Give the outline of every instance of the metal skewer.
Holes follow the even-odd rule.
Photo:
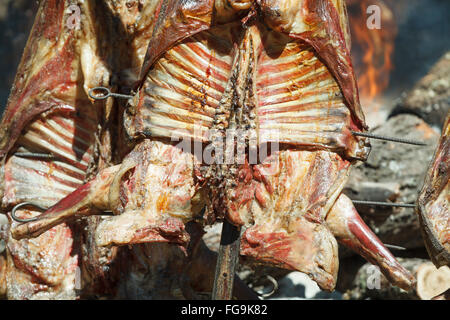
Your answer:
[[[384,246],[391,249],[400,250],[402,251],[407,250],[406,248],[399,246],[388,244],[384,244]]]
[[[108,88],[104,87],[93,87],[95,88],[91,88],[88,92],[89,97],[90,97],[95,100],[103,100],[108,98],[111,97],[123,99],[129,99],[134,97],[131,95],[122,94],[116,93],[112,93]],[[95,94],[95,92],[99,93],[101,94]]]
[[[212,300],[231,300],[232,298],[233,286],[235,273],[238,261],[240,245],[240,228],[237,227],[225,220],[223,224],[219,250],[212,293]]]
[[[401,143],[415,145],[422,146],[426,146],[427,144],[423,142],[414,140],[400,138],[383,136],[367,133],[352,131],[351,132],[352,134],[356,136],[360,136],[370,138],[388,141]]]
[[[355,204],[365,205],[382,206],[396,207],[415,208],[416,206],[416,204],[395,203],[385,202],[369,201],[359,200],[353,200],[351,201]]]
[[[24,158],[33,158],[40,159],[53,160],[57,158],[52,154],[42,153],[24,152],[18,152],[13,154],[14,156]]]

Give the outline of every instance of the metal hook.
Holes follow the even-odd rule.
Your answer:
[[[41,216],[25,219],[19,218],[16,216],[16,211],[22,207],[25,206],[31,206],[38,209],[42,211],[46,211],[49,208],[45,208],[31,202],[23,202],[14,206],[11,212],[11,218],[17,222],[25,223],[35,221]],[[97,215],[112,216],[115,214],[111,211],[105,210]]]
[[[124,94],[112,93],[108,88],[104,87],[93,87],[95,88],[91,88],[88,92],[89,97],[95,100],[102,100],[106,99],[110,97],[118,98],[127,99],[133,98],[133,96]],[[99,94],[95,95],[95,91],[100,91],[100,96]]]
[[[20,203],[13,207],[11,214],[12,219],[16,221],[17,222],[25,223],[33,221],[35,221],[39,218],[37,217],[36,217],[25,219],[18,218],[15,213],[20,208],[26,206],[31,206],[43,211],[47,210],[47,209],[40,206],[31,202],[22,202],[24,203]]]
[[[256,292],[260,297],[265,298],[272,296],[278,289],[278,282],[272,276],[268,275],[266,275],[266,277],[272,284],[273,285],[272,290],[268,293],[264,293]]]
[[[351,132],[352,134],[356,136],[360,136],[370,138],[388,141],[414,145],[423,146],[427,146],[427,144],[423,142],[414,140],[405,139],[401,138],[389,137],[360,132],[352,131]]]

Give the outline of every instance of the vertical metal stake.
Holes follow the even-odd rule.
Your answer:
[[[238,261],[240,245],[240,228],[233,225],[225,220],[223,224],[218,257],[212,294],[212,300],[231,300],[232,298],[233,287],[235,272]]]

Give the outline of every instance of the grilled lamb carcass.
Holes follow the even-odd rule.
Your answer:
[[[14,214],[23,220],[43,213],[35,207],[52,207],[61,200],[68,206],[66,195],[75,201],[70,204],[80,204],[76,189],[94,178],[99,171],[104,170],[94,182],[106,176],[129,150],[120,138],[122,125],[117,125],[123,109],[112,101],[94,102],[88,98],[88,89],[98,86],[109,86],[112,82],[118,87],[129,87],[138,76],[151,32],[156,2],[148,1],[143,5],[103,1],[61,1],[47,0],[41,2],[31,34],[24,53],[0,128],[1,190],[3,211],[8,213],[9,225],[0,235],[7,243],[7,259],[0,258],[0,295],[6,294],[9,299],[64,299],[82,297],[148,297],[171,298],[178,296],[172,292],[151,293],[156,289],[183,279],[182,291],[189,293],[196,290],[205,291],[212,281],[212,269],[196,270],[197,261],[213,263],[215,258],[204,246],[196,234],[187,232],[190,238],[189,249],[163,246],[159,249],[147,243],[131,251],[126,247],[101,247],[96,244],[95,231],[103,217],[88,215],[100,213],[95,208],[86,208],[78,215],[86,217],[75,222],[59,223],[42,234],[19,240],[14,239],[11,233],[19,223],[11,219],[11,210],[17,205],[28,202],[33,205],[20,207]],[[237,296],[244,298],[249,297],[242,283],[236,280]],[[78,27],[73,21],[76,6],[81,14]],[[167,265],[172,266],[161,276],[156,272]],[[166,258],[153,261],[148,257],[156,254]],[[149,284],[148,273],[157,279]],[[181,256],[185,259],[175,264],[170,264]],[[116,42],[116,37],[121,37],[122,41]],[[39,157],[40,153],[51,157]]]
[[[112,210],[116,216],[97,220],[91,236],[97,247],[110,248],[127,245],[141,246],[151,242],[163,242],[187,248],[191,238],[184,225],[192,221],[207,224],[224,219],[247,229],[242,237],[241,253],[260,261],[307,273],[325,290],[334,290],[338,265],[336,238],[381,267],[381,271],[396,285],[408,290],[414,280],[362,221],[349,199],[340,193],[355,159],[366,159],[369,149],[366,139],[354,136],[351,132],[366,130],[349,54],[349,33],[343,1],[322,0],[318,1],[186,1],[164,0],[141,7],[152,20],[144,29],[151,30],[149,44],[135,88],[135,95],[126,108],[122,124],[134,149],[121,159],[121,164],[107,166],[103,160],[94,179],[79,187],[33,221],[11,226],[11,236],[16,239],[40,237],[74,217]],[[102,84],[87,59],[80,59],[85,78],[79,81],[84,89]],[[224,140],[229,132],[237,132],[242,144],[235,141],[225,147],[233,155],[225,161],[219,161]],[[87,57],[96,57],[101,49],[92,46]],[[253,157],[270,144],[267,157]],[[109,150],[104,138],[97,147]],[[126,150],[117,150],[116,154],[124,154]]]
[[[450,199],[450,113],[446,119],[438,146],[430,166],[428,172],[424,185],[418,200],[417,212],[421,226],[427,250],[433,262],[438,268],[445,265],[450,266],[450,206],[449,208]]]

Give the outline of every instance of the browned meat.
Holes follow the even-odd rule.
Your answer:
[[[426,246],[429,254],[434,264],[438,267],[445,265],[450,266],[450,211],[449,207],[450,199],[450,113],[446,119],[444,126],[442,130],[442,135],[433,159],[429,168],[425,182],[418,201],[418,208],[417,212],[419,217]]]
[[[1,126],[0,153],[3,157],[5,179],[3,205],[9,211],[17,202],[30,201],[49,208],[34,221],[21,224],[12,221],[8,241],[8,255],[17,257],[9,274],[20,272],[23,276],[7,281],[13,288],[7,292],[10,298],[28,298],[74,296],[73,269],[78,266],[89,273],[83,284],[89,294],[157,298],[176,298],[180,289],[184,297],[196,297],[195,292],[210,291],[215,259],[202,245],[197,232],[187,227],[194,222],[205,226],[223,218],[244,228],[240,253],[256,260],[307,273],[325,290],[334,290],[338,266],[336,238],[378,265],[393,283],[407,290],[415,280],[395,259],[363,222],[350,201],[341,192],[354,160],[366,158],[370,149],[367,139],[351,134],[366,129],[349,54],[349,34],[344,4],[342,0],[264,1],[203,0],[195,1],[160,0],[126,6],[123,2],[86,1],[79,5],[84,17],[79,30],[66,30],[63,24],[70,2],[43,1],[24,59]],[[40,270],[27,268],[27,264],[39,265],[34,253],[46,241],[62,246],[53,251],[62,252],[51,271],[62,270],[64,276],[40,279],[48,286],[27,291],[22,297],[16,293],[21,285],[34,289],[33,272],[39,275]],[[91,102],[87,97],[88,89],[104,85],[119,90],[132,87],[134,96],[127,104],[116,101]],[[56,155],[56,160],[23,159],[18,151],[48,152]],[[41,213],[25,209],[17,212],[20,217],[36,216]],[[62,71],[50,77],[47,65],[52,63]],[[113,211],[113,217],[95,217],[103,211]],[[44,56],[40,64],[31,62]]]

